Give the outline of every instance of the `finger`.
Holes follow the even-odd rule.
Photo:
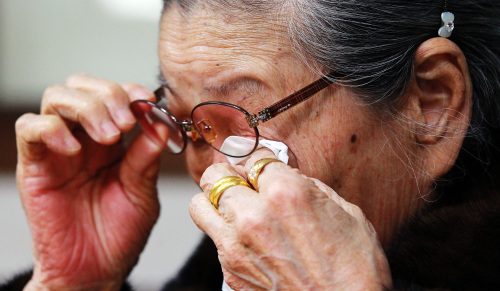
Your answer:
[[[246,162],[244,168],[245,173],[247,173],[247,177],[253,176],[257,175],[256,184],[254,181],[254,187],[258,188],[258,192],[261,192],[263,188],[262,187],[261,177],[265,174],[271,172],[282,173],[287,173],[292,172],[292,168],[281,162],[272,162],[265,165],[260,171],[261,172],[256,173],[254,166],[257,161],[264,159],[269,159],[267,158],[277,159],[273,152],[266,148],[261,148],[254,153]],[[294,172],[298,172],[295,169]]]
[[[231,230],[233,236],[239,232],[238,227],[243,223],[241,217],[246,217],[250,208],[258,209],[252,206],[258,199],[254,190],[248,187],[239,185],[228,188],[222,194],[219,199],[217,211],[211,202],[209,196],[214,184],[224,177],[233,176],[241,177],[235,169],[229,164],[222,163],[212,165],[205,171],[200,180],[200,186],[205,193],[192,201],[193,206],[200,206],[195,208],[191,207],[191,216],[200,229],[204,231],[217,243],[227,239],[223,239],[231,235],[218,232],[223,231]],[[222,224],[223,221],[228,224]]]
[[[241,287],[251,285],[270,286],[270,280],[259,266],[259,264],[252,257],[248,249],[244,248],[247,243],[239,240],[238,231],[232,224],[227,222],[223,217],[216,212],[204,192],[193,197],[190,204],[189,212],[193,220],[200,230],[206,233],[215,242],[219,255],[219,260],[223,269],[228,272],[224,274],[244,274],[244,276],[233,277],[232,285],[245,284]],[[251,290],[256,290],[252,287]]]
[[[44,116],[32,114],[25,114],[18,119],[15,124],[17,145],[20,160],[25,160],[36,161],[44,158],[46,149],[63,155],[70,156],[75,155],[81,150],[81,145],[71,132],[63,120],[57,116]]]
[[[269,149],[264,147],[259,149],[258,149],[249,157],[245,163],[244,170],[245,168],[245,172],[248,172],[253,165],[258,161],[262,159],[271,158],[277,159],[276,155],[274,155],[274,153]]]
[[[67,86],[97,97],[106,107],[114,122],[121,131],[129,131],[134,125],[136,120],[129,107],[130,100],[126,90],[118,84],[110,81],[85,74],[76,74],[67,78],[66,83]]]
[[[200,180],[200,186],[204,192],[208,195],[209,192],[214,184],[219,180],[224,177],[229,176],[237,176],[241,177],[237,171],[229,164],[223,163],[217,163],[219,164],[214,164],[208,167],[203,174]]]
[[[126,84],[122,84],[122,88],[127,92],[129,98],[129,102],[132,102],[138,100],[147,100],[153,102],[157,101],[156,100],[156,96],[155,98],[154,92],[143,86],[139,84],[135,83],[124,83]]]
[[[206,193],[201,193],[196,195],[191,199],[189,209],[189,213],[193,221],[199,229],[205,233],[215,242],[217,242],[221,236],[221,231],[227,231],[223,217],[216,211],[214,211],[214,207],[204,194]],[[229,233],[225,233],[224,235],[229,236]]]
[[[120,139],[120,130],[116,125],[110,115],[104,103],[94,96],[65,86],[55,85],[48,88],[45,92],[42,101],[41,114],[52,114],[60,116],[66,120],[80,124],[94,141],[104,144],[114,144]]]
[[[153,193],[155,195],[160,163],[159,159],[162,152],[163,148],[151,140],[142,132],[131,144],[124,157],[120,171],[120,175],[124,185],[125,189],[133,195],[140,198],[145,193]],[[168,131],[164,127],[158,126],[157,131],[160,138],[165,142],[168,138]]]
[[[245,201],[249,199],[254,199],[257,193],[250,186],[237,185],[226,189],[219,199],[218,208],[219,213],[223,215],[227,219],[231,220],[235,209],[239,209],[238,205],[231,205],[231,201],[236,204],[239,201]],[[222,178],[230,176],[236,176],[241,178],[246,181],[235,168],[228,164],[224,163],[212,165],[206,169],[200,180],[200,186],[204,191],[205,195],[209,200],[210,191],[215,183],[217,183]]]
[[[249,278],[248,274],[233,274],[231,271],[224,267],[222,267],[225,283],[234,290],[273,290],[270,284],[266,286],[264,283],[256,281],[251,278]],[[266,280],[266,282],[270,282],[270,280]]]
[[[200,185],[204,192],[205,204],[207,208],[203,213],[211,213],[210,217],[206,216],[201,216],[196,213],[192,217],[197,220],[202,230],[207,231],[214,241],[224,241],[225,235],[218,232],[223,231],[231,230],[238,242],[244,245],[249,245],[258,246],[260,251],[265,252],[273,242],[264,238],[265,236],[269,238],[269,217],[266,206],[262,201],[257,192],[250,188],[245,186],[234,186],[229,188],[224,192],[219,201],[219,212],[216,211],[209,201],[209,193],[215,183],[216,183],[222,178],[229,176],[237,176],[241,177],[236,169],[228,164],[223,163],[212,165],[205,171],[200,181]],[[216,224],[212,224],[214,217],[218,217],[217,222],[222,218],[227,223],[226,225]]]

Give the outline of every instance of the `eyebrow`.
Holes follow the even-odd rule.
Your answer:
[[[234,96],[233,94],[237,91],[244,93],[243,98],[250,97],[257,95],[262,92],[267,88],[264,84],[258,80],[248,77],[243,77],[239,78],[233,79],[225,83],[207,86],[203,88],[201,94],[208,97],[212,96],[216,96],[220,99],[228,99],[228,97]],[[222,101],[229,101],[227,100],[219,100]]]
[[[234,102],[236,100],[228,100],[229,97],[234,97],[234,92],[239,91],[245,93],[243,99],[253,96],[263,92],[267,87],[260,81],[256,79],[248,77],[240,77],[228,81],[224,83],[206,86],[201,90],[201,96],[206,98],[210,98],[213,96],[217,96],[218,101],[230,101]],[[157,76],[157,80],[161,86],[167,89],[171,92],[174,97],[180,97],[170,85],[164,76],[160,71]]]

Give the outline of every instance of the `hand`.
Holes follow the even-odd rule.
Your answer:
[[[135,99],[154,99],[153,93],[138,85],[131,84],[123,86],[86,75],[76,75],[68,78],[66,84],[51,87],[44,93],[40,115],[26,114],[17,121],[16,128],[18,152],[17,183],[32,235],[35,260],[34,276],[27,287],[38,290],[48,289],[63,290],[95,290],[118,289],[136,262],[159,215],[159,204],[157,196],[156,183],[159,165],[158,160],[161,149],[140,134],[127,149],[121,141],[121,134],[128,131],[134,126],[135,120],[129,108],[130,102]]]
[[[359,208],[345,201],[330,188],[316,179],[306,177],[283,163],[270,163],[262,170],[258,179],[259,192],[244,186],[234,186],[225,191],[219,202],[219,214],[211,204],[208,198],[208,194],[213,184],[224,176],[237,176],[246,177],[254,163],[263,158],[275,158],[272,154],[265,150],[256,152],[246,163],[245,167],[225,164],[216,164],[208,168],[201,179],[201,186],[205,192],[196,196],[191,202],[190,213],[197,226],[212,238],[217,247],[226,283],[235,290],[379,290],[392,285],[389,267],[374,230]]]

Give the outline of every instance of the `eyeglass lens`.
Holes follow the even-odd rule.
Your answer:
[[[223,147],[224,143],[228,137],[233,136],[245,137],[256,142],[258,133],[255,129],[249,126],[246,118],[247,114],[237,107],[224,103],[208,102],[201,104],[194,109],[192,113],[192,121],[197,130],[207,143],[217,150],[227,155],[237,157],[245,156],[249,154],[253,151],[253,148],[242,152],[235,152],[233,148]]]
[[[185,147],[185,140],[184,135],[180,128],[180,125],[175,122],[164,109],[160,108],[152,102],[140,100],[132,103],[131,107],[134,114],[137,119],[140,126],[143,131],[152,141],[166,150],[174,154],[178,154],[182,152]],[[165,138],[168,134],[168,138],[165,143]]]
[[[192,121],[196,131],[209,144],[215,149],[227,155],[235,157],[242,157],[251,153],[255,149],[235,149],[231,147],[223,147],[224,143],[229,136],[237,136],[249,138],[256,144],[258,136],[258,131],[250,127],[246,119],[247,113],[242,109],[231,104],[215,102],[205,102],[195,107],[192,113]],[[141,100],[132,103],[132,110],[138,121],[143,131],[156,143],[161,146],[166,150],[174,154],[182,153],[186,145],[186,135],[181,126],[169,112],[158,105],[148,101]],[[168,135],[168,139],[166,143],[163,137]],[[195,141],[196,134],[190,134]]]

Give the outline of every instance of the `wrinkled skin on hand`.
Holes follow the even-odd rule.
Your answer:
[[[200,182],[204,192],[192,199],[190,210],[191,216],[197,225],[213,239],[217,247],[226,282],[235,290],[380,290],[391,287],[392,283],[388,264],[373,228],[358,207],[345,201],[330,188],[316,179],[309,178],[282,163],[271,163],[267,165],[258,178],[259,193],[245,186],[234,186],[225,191],[219,202],[220,215],[210,203],[208,194],[213,184],[223,177],[233,175],[245,178],[253,164],[260,159],[274,156],[267,151],[258,151],[247,161],[245,166],[231,166],[227,164],[215,164],[206,170]]]
[[[17,183],[32,235],[35,258],[34,276],[28,285],[28,289],[43,290],[95,290],[118,289],[138,259],[159,213],[156,185],[159,164],[158,159],[161,150],[142,135],[138,136],[128,149],[123,144],[120,135],[133,127],[135,120],[129,109],[129,102],[135,99],[153,98],[152,93],[138,85],[130,84],[122,86],[86,75],[76,75],[69,78],[65,85],[52,86],[44,93],[40,115],[26,114],[16,122],[18,152]]]

